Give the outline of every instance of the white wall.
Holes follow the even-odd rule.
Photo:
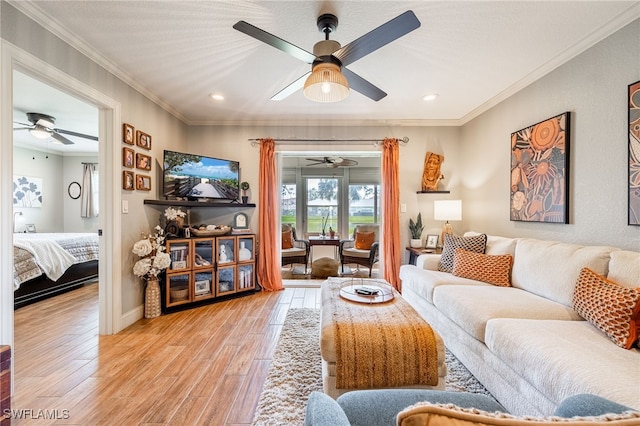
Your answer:
[[[14,147],[13,163],[14,175],[23,175],[43,179],[43,197],[42,206],[37,208],[14,208],[14,212],[21,211],[24,215],[17,220],[16,231],[23,232],[27,224],[34,224],[38,232],[97,232],[99,225],[98,218],[81,218],[80,213],[80,198],[75,200],[70,198],[67,190],[69,183],[74,181],[82,183],[82,162],[98,162],[97,155],[87,156],[63,156],[56,154],[37,151],[21,147]]]
[[[523,90],[462,127],[460,145],[463,204],[463,230],[476,230],[500,235],[532,237],[585,244],[602,244],[640,251],[640,226],[627,226],[628,150],[628,132],[627,85],[640,80],[640,19],[629,25]],[[511,222],[509,218],[510,133],[566,111],[571,111],[569,216],[570,224]]]

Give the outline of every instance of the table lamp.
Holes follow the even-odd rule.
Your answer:
[[[16,216],[18,216],[22,217],[23,215],[24,214],[20,211],[18,211],[13,213],[13,231],[14,233],[18,232],[16,230],[17,221]]]
[[[443,246],[444,244],[445,234],[454,234],[452,226],[448,221],[458,220],[462,220],[462,215],[461,200],[436,200],[434,203],[434,220],[444,220],[445,222],[442,229],[440,241]]]

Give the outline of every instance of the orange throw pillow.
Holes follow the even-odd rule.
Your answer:
[[[640,320],[640,289],[624,287],[606,278],[587,268],[583,268],[578,278],[573,297],[573,307],[577,313],[603,332],[617,345],[626,349],[630,349],[638,337],[638,326],[636,322]]]
[[[294,247],[293,242],[293,231],[289,230],[290,231],[286,231],[282,232],[282,249],[290,249]]]
[[[453,275],[484,282],[498,286],[503,286],[507,287],[511,286],[510,277],[513,260],[512,256],[508,254],[502,255],[486,255],[465,250],[461,248],[456,248],[454,255],[454,262],[452,272]]]
[[[375,232],[356,232],[355,237],[355,248],[363,250],[370,250],[372,245],[375,240]]]

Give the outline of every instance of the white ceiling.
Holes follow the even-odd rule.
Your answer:
[[[264,123],[285,124],[291,122],[323,125],[362,124],[460,125],[524,87],[640,16],[640,2],[618,1],[232,1],[202,1],[19,1],[10,3],[98,62],[106,65],[124,80],[150,97],[188,124]],[[271,101],[270,97],[309,70],[309,65],[233,29],[233,24],[241,19],[309,51],[324,37],[316,27],[317,16],[328,12],[336,14],[341,22],[331,37],[345,45],[409,9],[413,10],[421,22],[421,27],[350,65],[350,69],[389,94],[377,103],[356,92],[340,103],[320,104],[306,100],[300,91],[281,101]],[[57,116],[60,128],[66,112],[59,110],[65,102],[42,104],[44,96],[38,96],[30,106],[22,102],[20,107]],[[436,92],[440,95],[434,102],[424,102],[422,96]],[[209,98],[211,92],[226,96],[220,103]]]

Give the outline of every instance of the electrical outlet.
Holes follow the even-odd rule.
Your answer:
[[[401,213],[406,213],[407,211],[407,205],[406,203],[402,203],[401,206]]]

